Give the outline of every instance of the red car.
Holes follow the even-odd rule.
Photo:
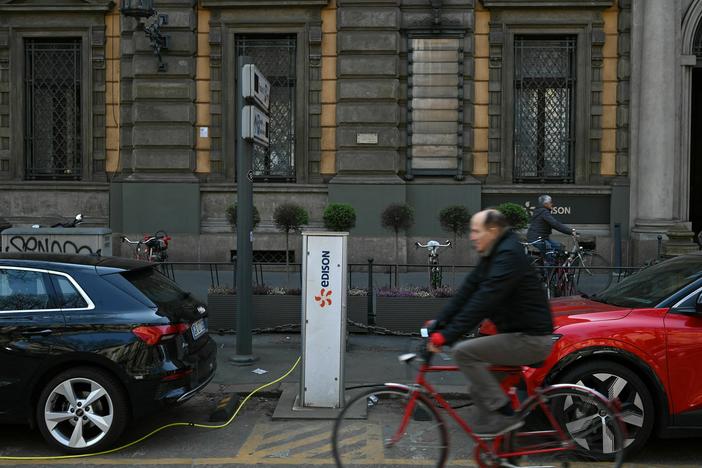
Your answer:
[[[553,352],[542,367],[529,370],[528,387],[563,382],[582,384],[621,401],[623,418],[627,427],[626,448],[631,453],[641,449],[652,433],[665,437],[698,436],[702,434],[702,252],[674,258],[652,266],[622,280],[597,295],[560,298],[551,301],[555,327]],[[607,434],[593,434],[593,441],[583,440],[583,444],[606,444]]]

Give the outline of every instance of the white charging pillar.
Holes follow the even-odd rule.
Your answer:
[[[329,408],[340,408],[344,401],[343,362],[346,334],[347,262],[347,241],[348,233],[332,232],[303,232],[302,288],[302,319],[303,363],[299,402],[302,407]]]

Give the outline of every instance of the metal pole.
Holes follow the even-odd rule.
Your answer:
[[[614,246],[615,250],[615,263],[617,275],[621,273],[622,261],[622,248],[621,241],[622,243],[621,232],[621,223],[614,223],[614,238],[615,242]]]
[[[660,260],[661,256],[662,246],[662,235],[658,234],[660,235],[657,235],[657,260]]]
[[[368,293],[367,309],[368,325],[375,325],[375,317],[373,309],[373,258],[368,258],[368,288],[367,295]]]
[[[237,251],[236,274],[237,308],[237,323],[236,354],[230,361],[240,365],[248,365],[258,359],[252,354],[252,286],[253,196],[251,169],[251,163],[253,151],[253,144],[244,140],[242,136],[242,112],[245,103],[242,94],[243,70],[244,65],[254,63],[249,56],[240,56],[238,63],[237,101],[236,126],[236,167],[237,189]]]

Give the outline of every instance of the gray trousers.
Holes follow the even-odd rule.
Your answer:
[[[453,348],[452,353],[455,361],[460,369],[469,380],[469,393],[477,407],[487,410],[495,410],[508,403],[509,399],[502,389],[496,376],[489,371],[489,365],[501,365],[514,366],[531,364],[545,360],[550,353],[552,345],[551,335],[539,336],[520,333],[506,333],[470,339],[457,343]]]

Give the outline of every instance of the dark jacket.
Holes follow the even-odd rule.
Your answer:
[[[571,234],[573,229],[557,220],[551,215],[550,210],[544,207],[540,207],[535,210],[530,220],[529,227],[527,233],[527,238],[528,242],[533,242],[540,237],[545,239],[550,237],[553,228],[565,234]]]
[[[544,335],[552,333],[553,327],[550,309],[546,294],[515,233],[507,231],[496,243],[488,256],[482,258],[475,270],[467,277],[457,293],[437,318],[439,330],[449,345],[456,341],[464,334],[472,330],[485,319],[490,319],[501,333],[521,332],[533,335]]]

